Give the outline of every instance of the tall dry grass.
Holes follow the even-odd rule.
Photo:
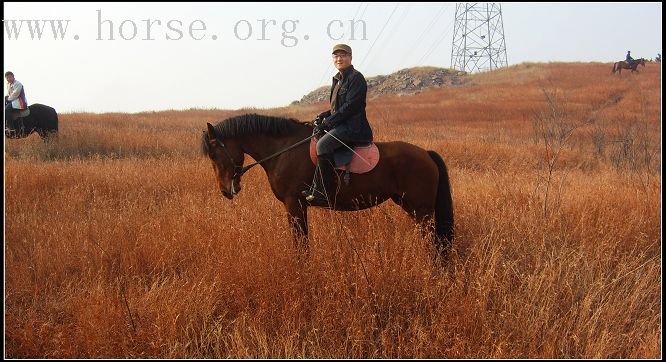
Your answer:
[[[5,357],[204,357],[444,357],[448,358],[577,357],[661,358],[661,148],[660,67],[649,63],[640,75],[610,76],[610,64],[524,64],[492,73],[475,75],[466,87],[432,90],[413,97],[384,97],[369,104],[368,111],[377,141],[400,139],[441,153],[449,167],[456,218],[456,237],[451,258],[443,269],[431,261],[431,246],[397,205],[388,204],[352,214],[313,209],[310,213],[311,249],[306,257],[294,250],[284,208],[272,195],[264,171],[255,168],[243,177],[244,191],[231,202],[220,196],[209,161],[198,155],[199,136],[207,123],[248,111],[195,110],[132,114],[62,114],[59,138],[45,145],[36,137],[8,141],[5,156]],[[307,120],[324,107],[318,104],[262,111]],[[560,145],[554,164],[549,141],[556,139],[558,126],[577,126]]]

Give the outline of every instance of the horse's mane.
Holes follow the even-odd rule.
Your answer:
[[[280,136],[289,134],[304,126],[304,123],[292,118],[286,118],[255,114],[245,114],[228,118],[214,125],[215,134],[218,139],[232,138],[259,134]],[[209,142],[208,133],[206,130],[202,136],[202,150],[204,154],[208,153]]]

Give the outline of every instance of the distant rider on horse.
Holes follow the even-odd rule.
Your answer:
[[[628,51],[626,56],[626,60],[625,60],[628,66],[631,66],[635,60],[631,57],[630,51]]]
[[[5,98],[5,128],[15,132],[21,129],[23,125],[18,123],[22,123],[22,119],[17,117],[19,112],[28,108],[24,87],[19,81],[15,79],[14,75],[10,70],[4,74],[8,84],[8,94]],[[18,119],[18,122],[14,122]]]

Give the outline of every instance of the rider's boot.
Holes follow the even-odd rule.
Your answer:
[[[318,166],[319,172],[315,171],[314,184],[312,189],[305,190],[301,193],[306,197],[306,200],[310,202],[315,201],[321,201],[326,202],[330,201],[335,189],[335,173],[334,162],[330,154],[318,156]],[[317,177],[318,173],[321,173],[321,177]]]

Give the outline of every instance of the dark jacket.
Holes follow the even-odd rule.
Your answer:
[[[633,60],[634,62],[634,60],[628,52],[626,56],[626,61],[627,63],[631,63]]]
[[[373,141],[373,135],[366,116],[366,109],[367,84],[363,75],[351,66],[343,71],[342,76],[338,73],[333,79],[329,101],[333,100],[333,92],[338,82],[341,82],[336,96],[335,109],[324,112],[318,116],[325,119],[325,127],[328,129],[338,129],[341,134],[344,141],[363,143]]]

